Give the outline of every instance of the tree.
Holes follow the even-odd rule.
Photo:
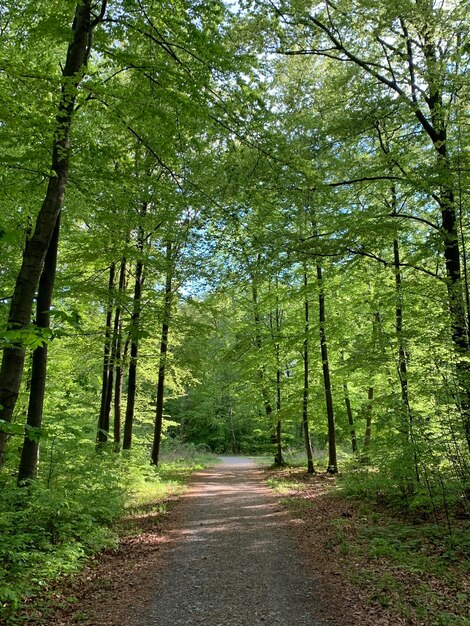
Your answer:
[[[156,403],[155,424],[151,458],[153,464],[158,466],[163,420],[163,411],[167,354],[168,350],[169,332],[172,306],[174,294],[173,289],[175,254],[175,247],[177,254],[178,247],[169,240],[166,245],[166,258],[165,285],[162,317],[161,336]]]
[[[34,230],[24,250],[22,263],[14,289],[8,319],[8,329],[16,331],[24,329],[29,325],[35,293],[49,245],[63,204],[65,190],[68,179],[70,144],[70,136],[78,88],[82,80],[91,50],[93,29],[102,22],[106,9],[106,1],[104,0],[97,15],[92,11],[94,7],[91,0],[86,0],[77,4],[72,29],[72,40],[68,47],[66,60],[62,73],[61,93],[56,118],[52,151],[51,169],[45,198],[37,217]],[[21,381],[25,356],[25,347],[21,341],[4,350],[0,375],[0,419],[7,422],[11,421]],[[7,435],[4,431],[0,436],[0,465],[2,462]]]
[[[428,177],[428,192],[439,207],[441,215],[441,241],[445,260],[451,332],[457,356],[456,369],[461,392],[459,398],[467,442],[470,447],[470,378],[467,367],[469,344],[462,284],[461,257],[458,230],[458,210],[455,200],[456,193],[449,142],[454,109],[467,59],[460,26],[463,18],[463,4],[456,2],[442,4],[426,0],[382,7],[379,3],[357,3],[353,6],[349,0],[331,6],[327,2],[315,13],[292,7],[287,3],[273,5],[280,20],[301,29],[308,40],[305,45],[290,49],[281,41],[280,51],[285,54],[304,54],[324,55],[346,64],[353,64],[363,72],[368,81],[380,84],[384,90],[384,98],[393,101],[392,93],[408,114],[414,117],[422,138],[427,140],[434,153],[434,174]],[[362,52],[364,47],[369,52],[366,57]]]
[[[308,295],[308,276],[306,263],[304,262],[303,270],[304,286],[305,293],[304,295],[305,317],[305,335],[303,343],[304,380],[303,391],[302,418],[302,422],[307,458],[307,473],[314,473],[312,444],[311,443],[308,412],[309,404],[309,345],[310,323],[309,309],[310,305]]]
[[[31,375],[30,392],[26,430],[21,456],[18,474],[18,484],[22,485],[36,477],[39,451],[39,432],[42,424],[44,399],[46,383],[47,363],[47,342],[50,337],[44,337],[44,345],[38,346],[33,353]],[[50,309],[52,300],[57,262],[58,246],[60,230],[60,215],[59,213],[54,231],[46,256],[39,283],[36,307],[36,327],[47,332],[50,326]]]

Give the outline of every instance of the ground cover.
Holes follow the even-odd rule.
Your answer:
[[[405,515],[396,508],[372,501],[350,497],[342,481],[322,474],[308,476],[302,468],[267,469],[266,475],[268,484],[279,493],[283,505],[289,508],[298,525],[300,546],[318,575],[321,582],[320,587],[328,596],[325,603],[334,624],[362,626],[393,625],[407,624],[415,626],[468,626],[470,622],[470,586],[469,581],[470,527],[467,519],[451,518],[450,530],[445,515],[437,521],[420,511]]]
[[[109,510],[105,479],[101,489],[94,487],[86,500],[81,500],[82,492],[87,492],[87,488],[59,492],[68,500],[50,502],[46,499],[39,503],[34,494],[23,507],[7,509],[4,500],[0,518],[4,527],[9,521],[13,524],[1,543],[2,575],[0,589],[3,593],[0,609],[0,624],[51,624],[86,623],[89,599],[93,596],[93,603],[99,607],[102,594],[107,594],[124,579],[128,579],[127,591],[132,587],[132,568],[126,564],[126,554],[138,544],[143,559],[149,547],[158,543],[156,539],[161,522],[179,496],[184,492],[191,474],[216,460],[212,455],[189,449],[168,451],[158,469],[137,460],[129,475],[116,478],[120,471],[116,464],[113,470],[113,481],[108,486],[113,495],[120,494],[119,503]],[[37,488],[47,497],[48,490],[39,484]],[[107,463],[104,459],[100,464],[103,471]],[[29,495],[23,490],[22,498],[27,499]],[[126,589],[125,585],[121,592],[125,597]],[[9,491],[14,497],[15,493],[11,487]]]

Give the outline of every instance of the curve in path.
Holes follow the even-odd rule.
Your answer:
[[[276,498],[265,486],[262,474],[250,459],[235,457],[221,457],[221,464],[196,475],[190,489],[179,506],[174,524],[168,535],[161,567],[156,573],[152,604],[138,619],[139,626],[184,626],[200,624],[207,626],[254,626],[264,624],[272,626],[321,626],[322,622],[318,614],[322,609],[314,601],[315,583],[297,551],[289,525],[293,520],[280,507]]]

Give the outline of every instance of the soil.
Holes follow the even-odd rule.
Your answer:
[[[266,487],[265,473],[247,458],[224,457],[219,465],[196,474],[187,493],[164,515],[149,512],[138,520],[140,535],[122,538],[119,549],[100,554],[80,576],[58,590],[56,596],[57,609],[52,616],[28,620],[30,625],[66,626],[78,624],[85,626],[187,626],[199,624],[207,626],[257,626],[263,624],[278,626],[379,626],[405,623],[366,603],[359,589],[349,583],[337,551],[328,548],[331,531],[326,520],[332,515],[322,508],[333,504],[322,501],[330,480],[317,476],[312,497],[318,494],[317,519],[314,527],[280,504],[280,496]],[[348,511],[336,510],[335,515],[348,515]]]

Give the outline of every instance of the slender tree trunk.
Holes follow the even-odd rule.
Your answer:
[[[21,267],[15,283],[8,319],[7,329],[23,329],[30,324],[34,297],[46,255],[63,203],[69,168],[70,136],[77,89],[84,75],[83,68],[86,67],[91,45],[91,34],[96,21],[92,23],[91,0],[84,0],[77,4],[72,29],[72,40],[68,47],[65,65],[62,74],[62,86],[55,126],[55,130],[52,151],[51,173],[44,201],[39,212],[33,234],[25,248]],[[0,420],[11,421],[20,388],[25,358],[25,346],[21,342],[4,350],[0,375]],[[4,450],[7,438],[6,433],[0,433],[0,466],[3,462]],[[105,4],[101,12],[104,14]]]
[[[320,343],[325,394],[327,414],[328,426],[329,462],[327,472],[332,474],[337,473],[336,439],[335,428],[335,422],[330,373],[325,323],[326,319],[325,312],[325,301],[324,294],[322,270],[321,266],[317,263],[317,275],[319,294],[319,311],[320,333]]]
[[[143,262],[139,260],[136,266],[136,271],[134,293],[133,311],[131,319],[131,336],[130,340],[131,344],[130,356],[128,374],[128,387],[124,430],[123,441],[123,450],[131,449],[137,384],[137,368],[139,344],[140,317],[141,309],[141,300],[143,281]]]
[[[121,441],[121,416],[122,396],[123,374],[123,369],[121,361],[122,356],[121,353],[122,347],[121,328],[119,334],[117,341],[116,356],[116,368],[115,383],[114,398],[115,396],[114,405],[113,436],[115,451],[119,452]]]
[[[133,312],[131,318],[131,345],[128,376],[128,387],[126,409],[123,442],[123,449],[127,450],[131,448],[136,394],[137,382],[137,368],[139,344],[139,338],[142,290],[144,276],[143,271],[143,262],[140,258],[136,265],[136,270],[134,291]]]
[[[259,311],[258,292],[254,275],[252,278],[252,294],[253,312],[255,327],[255,343],[260,355],[260,362],[262,358],[261,352],[262,350],[261,322]],[[261,361],[258,368],[258,377],[260,384],[264,407],[266,416],[270,429],[272,428],[272,420],[273,410],[269,396],[269,392],[265,382],[265,366]]]
[[[127,355],[129,343],[129,339],[127,339],[124,345],[124,349],[122,346],[122,326],[120,330],[120,335],[118,339],[118,345],[117,358],[118,360],[116,370],[115,393],[114,418],[114,433],[115,451],[119,452],[121,441],[121,423],[122,401],[122,395],[124,376],[124,365]]]
[[[96,437],[98,449],[107,441],[109,430],[109,421],[111,401],[111,391],[112,387],[111,368],[112,332],[112,318],[114,294],[115,268],[115,262],[110,265],[108,292],[108,303],[106,317],[103,368],[100,412],[98,421],[97,438]]]
[[[123,439],[123,449],[127,450],[131,449],[137,384],[137,367],[139,344],[139,339],[141,308],[141,301],[144,278],[144,261],[143,257],[144,245],[144,230],[142,224],[139,229],[139,233],[137,245],[139,253],[139,257],[136,266],[133,306],[133,310],[131,318],[131,346],[128,376],[128,387],[126,409]],[[141,205],[140,216],[143,220],[147,212],[148,204],[145,202]]]
[[[281,386],[282,376],[280,358],[280,342],[279,344],[282,322],[282,312],[279,305],[277,289],[278,291],[278,281],[276,277],[276,300],[275,323],[275,329],[272,328],[272,317],[271,320],[271,331],[273,336],[276,362],[276,411],[277,415],[276,428],[276,445],[275,464],[278,466],[282,466],[285,464],[282,453],[282,421],[281,417],[282,393]]]
[[[238,450],[237,451],[237,446],[235,430],[234,426],[233,409],[231,402],[229,405],[228,411],[230,423],[230,427],[232,439],[232,450],[233,454],[236,454]]]
[[[345,381],[343,384],[344,395],[346,410],[348,421],[350,428],[350,434],[353,454],[357,455],[358,451],[357,440],[354,419],[351,406],[347,382]]]
[[[358,451],[356,431],[355,428],[355,424],[350,401],[348,386],[346,380],[343,383],[344,401],[345,399],[346,412],[350,428],[350,432],[353,455],[357,455]],[[344,360],[344,350],[341,354],[343,362]]]
[[[282,421],[280,417],[281,411],[281,403],[282,399],[281,392],[281,371],[279,368],[279,359],[278,361],[276,375],[276,382],[277,396],[276,407],[277,411],[276,432],[276,446],[275,465],[281,466],[285,464],[282,453]],[[277,349],[277,358],[278,356],[278,346]]]
[[[309,310],[308,287],[308,278],[306,266],[304,263],[304,299],[305,321],[305,334],[303,344],[304,370],[303,400],[302,417],[303,432],[307,457],[307,473],[311,474],[315,473],[313,462],[313,453],[310,434],[308,411],[309,399],[309,335],[310,331]]]
[[[399,243],[397,239],[394,240],[394,263],[395,275],[396,297],[396,330],[398,346],[398,372],[401,390],[402,414],[403,412],[408,443],[412,445],[415,474],[418,483],[420,481],[420,477],[417,452],[415,441],[414,433],[413,414],[411,408],[409,396],[408,381],[407,351],[403,334],[403,302],[402,279],[400,268],[400,258]]]
[[[368,402],[366,408],[366,426],[364,438],[363,450],[364,460],[368,460],[368,455],[370,447],[371,442],[372,424],[373,408],[374,392],[374,387],[370,386],[368,390]]]
[[[37,429],[34,436],[28,436],[28,428],[40,429],[42,425],[44,396],[46,381],[48,344],[44,344],[33,351],[30,391],[27,421],[27,427],[22,450],[18,475],[18,485],[25,484],[36,477],[39,454],[39,434]],[[57,262],[58,246],[60,230],[60,213],[56,223],[51,241],[48,249],[39,283],[36,308],[36,326],[41,329],[48,329],[50,324],[50,310],[53,293]]]
[[[113,432],[115,449],[119,451],[120,442],[121,406],[122,374],[121,352],[122,348],[122,300],[125,294],[126,278],[126,261],[123,257],[120,267],[119,284],[118,297],[116,305],[111,360],[111,368],[114,373],[115,387],[114,411]],[[110,395],[112,394],[112,390],[110,390]]]
[[[395,287],[396,285],[396,330],[398,345],[398,371],[400,383],[402,404],[407,418],[407,425],[406,429],[412,439],[413,429],[413,423],[409,400],[407,366],[407,356],[403,333],[403,305],[402,282],[400,267],[400,263],[399,244],[396,238],[393,243],[394,247]]]
[[[166,260],[166,276],[161,337],[160,358],[157,387],[156,408],[154,435],[151,457],[151,461],[153,465],[158,465],[160,448],[163,418],[164,396],[164,386],[166,370],[166,365],[168,345],[169,327],[171,317],[172,297],[173,262],[172,255],[172,245],[170,241],[167,243]]]

